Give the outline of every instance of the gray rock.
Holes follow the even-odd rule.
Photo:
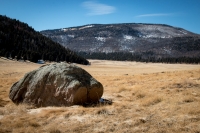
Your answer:
[[[43,66],[35,70],[28,73],[20,80],[13,85],[10,90],[9,96],[12,101],[17,104],[22,103],[26,103],[34,105],[38,107],[53,106],[64,106],[79,105],[96,102],[100,99],[103,94],[103,87],[101,83],[96,80],[87,72],[81,68],[71,64],[63,63],[52,64]]]

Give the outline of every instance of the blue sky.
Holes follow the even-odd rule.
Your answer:
[[[200,0],[0,0],[0,14],[5,15],[9,17],[14,18],[26,23],[33,28],[38,31],[49,29],[54,29],[70,27],[91,24],[127,23],[145,23],[166,24],[177,27],[183,28],[192,32],[200,34]]]

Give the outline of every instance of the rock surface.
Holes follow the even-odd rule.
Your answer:
[[[64,106],[79,105],[83,104],[96,102],[100,99],[103,94],[103,87],[101,83],[96,80],[87,72],[81,68],[71,64],[63,63],[52,64],[43,66],[37,69],[26,74],[22,79],[15,83],[13,85],[10,90],[9,96],[12,101],[17,104],[22,103],[26,103],[34,105],[38,107],[53,106]]]

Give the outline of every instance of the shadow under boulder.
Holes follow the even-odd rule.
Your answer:
[[[101,98],[96,102],[90,103],[86,103],[82,106],[87,107],[96,107],[101,106],[112,105],[113,103],[114,102],[110,99],[107,99]]]
[[[79,105],[83,105],[87,103],[94,103],[99,101],[103,94],[103,88],[102,84],[95,79],[87,72],[81,68],[72,64],[64,63],[57,63],[55,64],[51,64],[43,66],[35,70],[28,73],[20,80],[13,85],[10,90],[9,96],[12,101],[17,104],[21,103],[25,103],[33,105],[37,107],[54,106],[64,106]]]

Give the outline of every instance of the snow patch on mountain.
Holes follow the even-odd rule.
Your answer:
[[[145,38],[154,38],[159,37],[157,35],[153,34],[149,34],[142,37]]]
[[[128,35],[124,35],[124,37],[123,35],[124,39],[128,40],[132,40],[134,38],[132,36]]]
[[[95,25],[89,25],[79,28],[79,30],[89,28],[93,27]]]
[[[130,47],[125,45],[121,45],[121,48],[120,46],[119,50],[124,51],[131,51],[131,48]]]
[[[163,47],[163,49],[167,54],[171,54],[171,48],[169,48]]]
[[[76,36],[74,35],[67,35],[68,37],[73,38]]]
[[[153,34],[147,34],[149,35],[144,35],[141,37],[146,38],[171,38],[173,37],[169,35],[165,35]]]
[[[65,28],[62,29],[60,30],[65,32],[69,30],[67,29],[63,29]]]
[[[95,39],[97,39],[99,41],[105,42],[106,38],[104,37],[95,37]]]
[[[107,53],[109,53],[113,51],[112,47],[104,47],[103,49],[102,47],[102,52]]]
[[[77,30],[77,28],[65,28],[67,29],[63,28],[60,30],[65,32],[70,31]]]
[[[184,34],[187,34],[187,32],[183,30],[179,31]]]
[[[69,36],[63,35],[58,36],[63,40],[67,40],[67,37]]]

